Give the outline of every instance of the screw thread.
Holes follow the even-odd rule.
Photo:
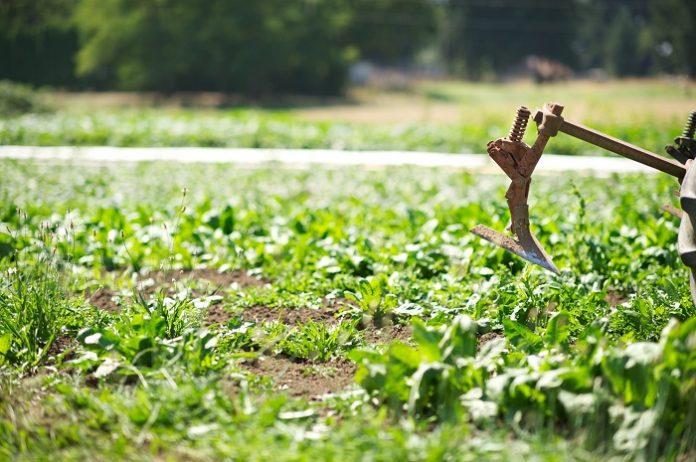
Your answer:
[[[508,137],[510,141],[517,142],[521,142],[525,132],[531,113],[527,107],[521,106],[517,111],[517,113]],[[694,117],[694,121],[696,124],[696,117]]]
[[[696,131],[696,111],[692,111],[682,133],[682,137],[693,138]]]

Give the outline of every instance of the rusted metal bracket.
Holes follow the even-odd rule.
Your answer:
[[[673,176],[682,181],[687,169],[681,164],[652,152],[625,142],[585,126],[564,120],[559,114],[554,114],[551,110],[552,105],[546,104],[543,109],[537,111],[534,117],[540,132],[550,136],[555,136],[558,132],[562,132],[609,151],[625,157]]]
[[[694,138],[696,131],[696,111],[692,111],[681,135],[674,139],[674,144],[665,146],[665,150],[680,163],[685,164],[690,160],[696,159],[696,141]]]

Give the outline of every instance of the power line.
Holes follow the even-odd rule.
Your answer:
[[[580,9],[607,10],[620,7],[629,3],[634,3],[634,6],[647,7],[645,0],[622,0],[621,4],[606,2],[596,2],[579,4],[568,1],[561,3],[561,0],[556,2],[540,3],[534,0],[525,1],[523,0],[429,0],[432,5],[448,8],[455,6],[464,6],[481,7],[493,9],[498,9],[503,8],[507,9],[548,10],[575,10]],[[382,0],[388,2],[410,4],[424,4],[423,0]],[[372,0],[376,2],[380,0]]]

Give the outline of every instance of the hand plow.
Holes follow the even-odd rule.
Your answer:
[[[680,202],[683,212],[676,211],[681,217],[677,246],[678,252],[684,264],[691,268],[691,288],[692,296],[696,302],[696,285],[694,279],[696,268],[696,191],[696,172],[692,166],[696,153],[696,141],[694,137],[696,130],[696,111],[692,112],[681,136],[675,138],[674,144],[666,146],[665,150],[676,160],[670,159],[579,124],[565,120],[562,116],[563,106],[556,104],[547,104],[532,117],[537,126],[538,135],[531,147],[522,141],[531,113],[526,107],[519,108],[508,136],[489,142],[487,146],[488,154],[511,180],[506,196],[511,218],[510,236],[481,225],[474,227],[471,232],[545,269],[558,274],[558,269],[530,230],[528,199],[532,175],[549,140],[560,132],[620,155],[675,177],[681,185]]]

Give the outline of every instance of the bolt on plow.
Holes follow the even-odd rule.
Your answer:
[[[696,173],[693,160],[696,156],[696,111],[691,113],[681,135],[674,139],[674,143],[664,148],[675,160],[670,159],[579,124],[566,120],[562,116],[564,106],[557,104],[549,103],[535,113],[533,120],[537,126],[537,137],[531,147],[522,141],[532,112],[525,107],[519,108],[508,136],[489,142],[487,146],[488,154],[511,180],[506,196],[511,218],[510,234],[505,234],[482,225],[475,226],[471,232],[492,243],[550,271],[559,274],[558,269],[530,230],[528,197],[533,173],[549,140],[561,132],[675,177],[680,185],[679,197],[682,211],[675,210],[681,220],[677,241],[677,250],[684,264],[691,269],[690,281],[692,298],[696,304]]]

